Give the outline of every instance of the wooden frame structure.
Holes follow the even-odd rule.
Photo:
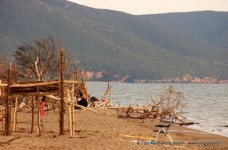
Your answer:
[[[40,128],[41,124],[41,96],[45,96],[51,99],[55,100],[60,101],[59,114],[59,124],[60,132],[59,130],[60,135],[64,135],[64,115],[66,111],[65,105],[68,104],[69,126],[70,136],[74,136],[74,106],[76,105],[74,102],[74,95],[75,89],[85,86],[85,82],[83,81],[64,80],[64,63],[65,65],[64,56],[64,51],[62,48],[60,54],[61,58],[60,71],[60,80],[52,81],[40,81],[38,78],[38,81],[28,82],[12,83],[11,80],[12,65],[9,66],[8,83],[4,83],[0,82],[0,96],[0,101],[5,99],[5,132],[4,130],[5,135],[11,135],[12,131],[16,131],[16,116],[18,101],[18,97],[25,97],[32,96],[32,117],[31,132],[35,131],[34,130],[34,122],[35,102],[34,97],[36,97],[38,102],[37,110],[37,135],[41,137],[41,132]],[[13,123],[13,127],[12,129],[11,112],[11,108],[12,104],[10,99],[15,98],[14,108]],[[1,90],[2,88],[7,92],[3,93]]]
[[[51,81],[32,83],[16,83],[12,84],[0,83],[0,87],[6,89],[8,89],[6,93],[4,95],[0,95],[0,98],[5,100],[6,103],[5,108],[6,106],[5,117],[6,115],[5,122],[5,135],[10,135],[13,129],[14,132],[16,128],[15,118],[17,109],[18,101],[17,102],[18,97],[25,97],[32,96],[32,104],[34,104],[34,97],[38,97],[39,102],[42,96],[46,96],[48,98],[53,99],[60,102],[60,115],[65,115],[65,104],[68,104],[69,125],[70,129],[70,135],[73,136],[74,122],[74,93],[75,87],[85,86],[83,81],[76,81],[64,80],[62,84],[65,85],[70,85],[70,88],[65,88],[68,86],[63,86],[63,95],[61,98],[60,94],[61,95],[60,91],[61,81]],[[13,114],[13,128],[11,128],[11,122],[12,124],[11,117],[10,117],[12,112],[11,109],[11,99],[15,97],[15,105],[14,103],[15,108]],[[38,122],[37,135],[41,136],[40,125],[41,127],[40,120],[40,108],[38,104]],[[64,135],[64,118],[59,122],[60,128],[60,135]],[[33,132],[34,128],[34,110],[35,105],[32,105],[32,121],[31,132]],[[61,101],[62,97],[63,98],[63,103],[62,105]],[[63,108],[63,113],[62,111]]]

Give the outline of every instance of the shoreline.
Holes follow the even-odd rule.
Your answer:
[[[109,83],[128,83],[132,84],[133,83],[140,84],[144,84],[144,83],[146,84],[151,83],[166,84],[228,84],[228,80],[227,82],[127,82],[113,81],[109,81]],[[107,83],[107,81],[86,81],[86,83]]]
[[[186,128],[189,128],[194,130],[198,130],[204,132],[206,132],[210,134],[213,134],[225,137],[226,138],[228,138],[228,135],[226,136],[221,133],[223,132],[217,132],[219,131],[215,132],[211,131],[207,131],[203,129],[202,130],[202,126],[201,128],[197,128],[189,126],[190,127],[187,126]],[[205,126],[204,128],[206,128]]]
[[[222,95],[228,95],[221,92],[222,91],[212,92],[218,89],[223,89],[223,92],[227,88],[227,84],[197,84],[199,83],[184,84],[180,83],[180,84],[174,83],[176,84],[169,84],[165,83],[159,84],[152,84],[148,83],[144,84],[124,83],[113,83],[113,92],[112,94],[113,104],[128,107],[130,104],[134,106],[136,105],[145,106],[147,105],[147,100],[149,101],[151,96],[155,100],[159,99],[159,95],[163,89],[171,85],[176,89],[183,91],[185,98],[185,102],[189,104],[185,105],[189,108],[183,110],[186,112],[181,114],[191,121],[200,123],[200,125],[195,125],[191,128],[197,129],[220,135],[228,135],[228,128],[222,127],[222,125],[227,125],[228,121],[224,120],[224,122],[221,118],[225,119],[223,114],[225,114],[221,112],[225,112],[227,104],[220,106],[225,101],[227,96],[218,97]],[[219,103],[215,106],[211,106],[205,104],[208,100],[210,104],[215,103],[217,98],[219,98]],[[96,86],[92,84],[90,88],[88,83],[89,90],[94,91],[90,93],[95,93],[95,88],[91,88]],[[104,82],[100,84],[98,82],[97,87],[106,86]],[[213,115],[213,112],[206,110],[210,110],[210,107],[217,114]],[[198,110],[199,108],[203,111],[197,115]],[[223,110],[219,113],[217,113],[220,110],[216,108],[219,108]],[[208,90],[210,86],[213,91]],[[202,93],[210,93],[208,94],[200,95]],[[143,92],[144,96],[139,94]],[[210,94],[214,97],[207,96]],[[198,87],[196,91],[195,87]],[[123,96],[120,94],[124,94]],[[100,95],[97,97],[101,97]],[[196,92],[191,92],[194,91]]]

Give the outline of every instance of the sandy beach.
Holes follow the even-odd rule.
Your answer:
[[[2,130],[2,122],[0,125],[1,132],[0,133],[0,149],[13,149],[17,150],[30,149],[64,149],[68,150],[79,149],[110,150],[125,149],[130,150],[134,149],[138,150],[155,149],[214,149],[228,149],[228,138],[221,136],[191,129],[173,124],[170,129],[170,133],[175,143],[171,145],[168,138],[161,133],[157,142],[153,141],[157,134],[155,125],[160,124],[159,120],[153,120],[147,119],[143,121],[138,119],[134,119],[118,118],[117,115],[116,110],[105,109],[101,108],[92,108],[96,111],[96,113],[86,110],[75,110],[75,133],[74,137],[70,137],[68,125],[67,111],[65,115],[65,122],[64,127],[65,131],[65,135],[59,135],[59,115],[58,111],[54,112],[53,110],[46,112],[47,113],[43,120],[42,136],[36,136],[36,133],[30,134],[31,122],[31,112],[18,112],[18,122],[16,130],[11,136],[4,136]]]

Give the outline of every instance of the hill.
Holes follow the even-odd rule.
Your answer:
[[[228,12],[203,11],[202,12],[198,12],[178,13],[161,14],[153,15],[143,15],[139,17],[142,18],[146,21],[155,22],[161,26],[173,31],[191,38],[214,44],[220,47],[222,47],[228,50]]]
[[[57,40],[61,42],[64,47],[73,51],[76,58],[83,62],[90,71],[105,71],[111,80],[120,80],[124,78],[128,81],[140,80],[145,79],[149,80],[160,79],[170,76],[181,76],[187,73],[192,75],[201,77],[206,76],[212,76],[224,79],[228,79],[228,59],[227,61],[228,52],[224,46],[220,46],[209,41],[205,41],[187,36],[165,26],[161,26],[159,21],[152,21],[141,16],[136,16],[120,12],[105,10],[95,9],[83,6],[63,0],[14,0],[16,1],[0,0],[0,32],[1,54],[9,50],[14,51],[24,42],[31,42],[38,38],[50,35],[53,35]],[[228,36],[224,33],[224,37]]]

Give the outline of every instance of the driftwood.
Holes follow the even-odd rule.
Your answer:
[[[13,138],[5,142],[0,142],[0,144],[8,144],[9,146],[10,142],[11,142],[22,137],[19,136],[14,138]]]
[[[190,122],[185,122],[181,123],[176,123],[179,124],[181,126],[185,125],[186,126],[195,124],[199,124],[200,123]]]
[[[156,101],[152,100],[154,101],[146,106],[142,107],[132,107],[131,105],[128,107],[123,107],[109,108],[112,109],[117,109],[118,117],[123,118],[143,119],[149,118],[150,119],[154,119],[158,118],[162,121],[169,121],[174,122],[182,126],[183,125],[187,125],[198,124],[193,122],[189,122],[186,118],[181,115],[180,114],[185,105],[184,101],[184,97],[182,93],[177,91],[171,86],[168,89],[161,93],[160,100]]]

